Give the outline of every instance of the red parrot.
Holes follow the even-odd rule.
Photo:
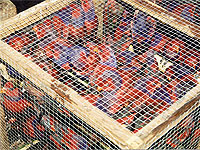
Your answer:
[[[71,20],[70,18],[71,22],[70,27],[71,31],[68,33],[72,36],[72,40],[74,37],[75,39],[79,38],[83,39],[85,34],[84,31],[84,22],[85,22],[83,9],[77,4],[73,3],[69,5],[69,6],[71,10]]]
[[[200,140],[200,128],[196,128],[195,127],[193,136],[191,140],[192,143],[196,142],[197,139]],[[199,127],[200,123],[200,120],[196,120],[197,124],[195,126]]]
[[[194,50],[193,53],[188,54],[185,58],[184,63],[186,65],[192,69],[192,70],[196,71],[200,69],[200,58],[199,60],[200,56],[200,55],[195,55],[194,51],[195,52]]]
[[[14,88],[14,83],[12,82],[7,82],[4,86],[2,90],[2,91],[4,94],[4,99],[3,104],[6,109],[12,112],[21,113],[26,108],[32,106],[28,101],[22,98],[22,93],[21,93],[19,88],[15,87]]]
[[[178,61],[182,62],[183,60],[183,55],[185,52],[185,44],[184,42],[177,39],[172,39],[167,43],[166,43],[163,54],[168,58],[173,61]]]
[[[71,17],[72,13],[71,15],[71,10],[69,6],[67,6],[58,11],[52,19],[53,19],[53,24],[54,28],[57,32],[59,38],[67,38],[71,30],[70,26],[71,28]]]
[[[25,46],[34,41],[34,40],[29,38],[28,35],[27,35],[23,33],[20,34],[12,36],[7,39],[6,40],[7,43],[12,47],[19,52],[24,52],[23,50],[24,46]]]
[[[84,46],[88,49],[84,52],[83,50],[80,54],[80,58],[79,61],[83,63],[85,63],[85,69],[84,67],[80,73],[83,75],[86,75],[90,77],[90,76],[93,72],[96,67],[98,66],[100,59],[96,51],[98,51],[98,46],[95,44],[91,42],[87,41],[86,46]]]
[[[166,144],[167,144],[174,148],[178,148],[176,147],[179,146],[182,142],[186,140],[187,137],[192,136],[190,135],[192,131],[194,128],[194,123],[195,123],[191,117],[188,117],[182,121],[181,122],[175,129],[176,129],[176,132],[171,136],[167,139]]]
[[[55,119],[51,116],[43,116],[43,120],[48,126],[49,130],[51,130],[53,134],[50,135],[50,140],[55,144],[57,149],[59,149],[59,150],[68,148],[69,149],[87,149],[88,146],[87,143],[86,139],[78,135],[75,131],[60,123]]]
[[[24,47],[25,43],[22,36],[17,36],[17,35],[13,37],[12,37],[8,40],[8,44],[16,50],[20,52],[21,52],[23,47]]]
[[[30,117],[25,121],[23,129],[24,133],[29,136],[33,138],[42,138],[44,135],[45,130],[44,126],[42,126],[39,122],[39,121],[36,116],[32,116]]]
[[[48,34],[48,33],[49,32],[44,29],[46,28],[44,24],[40,23],[41,24],[37,24],[37,25],[33,27],[33,31],[34,30],[36,34],[38,39],[40,39],[44,37],[44,36]]]
[[[111,70],[116,71],[117,66],[117,62],[116,58],[114,54],[114,51],[108,46],[104,44],[99,44],[97,48],[94,50],[97,51],[97,54],[100,59],[98,64],[95,68],[93,73],[92,74],[90,78],[90,83],[93,84],[94,84],[93,82],[95,78],[99,78],[97,77],[103,73],[103,72],[107,70]]]
[[[70,30],[70,25],[69,24],[67,25],[63,22],[61,18],[58,17],[60,16],[55,15],[57,16],[55,16],[51,19],[53,19],[53,26],[54,28],[57,32],[57,36],[60,38],[67,38],[69,34],[69,32],[71,29]]]
[[[176,6],[172,12],[176,14],[189,21],[194,22],[196,21],[194,17],[195,13],[195,10],[197,6],[193,5],[195,4],[191,4],[187,3],[189,4],[184,4]]]
[[[124,51],[128,50],[128,49],[130,45],[133,41],[131,37],[131,31],[130,22],[131,24],[130,14],[125,10],[123,13],[122,18],[119,25],[115,31],[114,36],[114,44],[113,44],[116,51],[120,51],[118,50]]]
[[[164,50],[164,48],[167,42],[170,41],[170,38],[164,35],[157,32],[155,32],[155,37],[154,35],[151,41],[151,44],[150,49],[152,49],[160,53],[162,53]]]
[[[132,106],[130,107],[134,108],[138,106],[139,106],[145,102],[145,103],[147,102],[151,103],[155,100],[152,100],[148,94],[143,92],[144,91],[139,90],[135,88],[129,88],[129,89],[125,87],[122,88],[122,90],[121,88],[119,92],[118,90],[117,97],[118,101],[122,103],[120,104],[130,104],[128,103],[133,102]]]
[[[91,36],[92,31],[93,32],[96,32],[98,28],[98,19],[95,13],[95,10],[94,5],[92,1],[93,0],[82,0],[81,3],[81,4],[84,14],[85,21],[84,24],[86,28],[86,35]]]

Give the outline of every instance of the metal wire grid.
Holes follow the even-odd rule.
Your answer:
[[[174,13],[189,21],[199,25],[200,21],[200,6],[198,1],[196,0],[188,0],[190,1],[182,0],[184,1],[180,0],[174,0],[176,1],[168,0],[154,0],[156,1],[152,1],[155,3],[169,11]]]
[[[100,109],[135,133],[148,123],[174,103],[185,95],[191,89],[198,84],[199,72],[199,46],[194,44],[199,42],[180,33],[177,39],[178,32],[172,28],[159,22],[159,21],[143,12],[136,10],[125,3],[108,0],[105,4],[104,8],[103,25],[103,40],[97,37],[98,20],[96,14],[92,1],[76,1],[60,10],[13,34],[3,40],[34,62],[47,72],[75,90],[92,104]]]
[[[199,132],[200,120],[199,116],[200,107],[199,107],[190,113],[182,120],[175,126],[171,129],[163,136],[154,142],[148,149],[197,149],[199,148],[200,140],[200,130]],[[199,104],[199,100],[196,104],[196,105]],[[189,108],[192,109],[194,108]]]
[[[87,31],[85,36],[83,35],[85,30],[83,10],[79,8],[80,2],[71,3],[73,9],[77,8],[80,12],[79,17],[78,22],[74,22],[70,18],[70,9],[68,6],[55,14],[48,17],[39,23],[29,26],[29,33],[21,31],[5,40],[8,43],[37,64],[60,80],[82,94],[90,101],[99,108],[106,112],[121,123],[126,123],[121,120],[123,114],[127,120],[127,116],[120,112],[116,113],[119,110],[128,112],[136,105],[140,105],[144,102],[150,104],[142,106],[142,111],[139,115],[151,107],[157,107],[158,110],[166,109],[171,104],[181,97],[194,86],[198,82],[189,74],[197,71],[191,68],[187,69],[180,65],[182,63],[177,63],[175,67],[167,68],[173,64],[156,54],[157,44],[159,45],[158,41],[152,43],[153,50],[147,51],[150,46],[149,39],[156,40],[162,36],[155,32],[156,26],[156,20],[144,13],[136,10],[134,16],[138,15],[141,22],[136,23],[138,20],[130,20],[131,14],[125,10],[120,4],[115,2],[111,9],[106,8],[110,1],[106,5],[104,14],[105,34],[105,45],[96,43],[95,30],[91,36]],[[173,61],[178,61],[175,59],[183,59],[182,52],[175,53],[170,49],[184,50],[184,43],[178,39],[167,39],[163,38],[163,46],[168,47],[163,54],[169,59]],[[171,85],[165,85],[166,79],[176,79],[174,71],[179,74],[179,78],[183,78],[187,82],[189,78],[193,81],[189,87],[183,85],[182,81],[169,82],[180,87],[175,93],[169,89]],[[151,94],[145,90],[147,84],[151,90],[157,88],[161,90],[160,92],[151,92],[157,94]],[[94,15],[91,24],[95,23],[90,30],[97,28],[97,21]],[[116,9],[117,15],[110,13],[111,17],[107,16],[107,10]],[[23,38],[27,38],[26,44],[21,44],[17,45],[13,40],[20,42]],[[136,113],[133,109],[128,120],[133,119]],[[190,61],[196,61],[192,67],[197,67],[198,57]],[[142,115],[143,119],[139,122],[149,121],[148,117]],[[119,21],[114,19],[121,20],[120,15],[123,15],[121,22],[123,24],[116,25]],[[145,98],[137,99],[139,94],[143,95]],[[123,34],[131,30],[136,33],[128,33],[129,35]],[[126,28],[124,32],[119,31],[122,27]],[[115,21],[107,23],[107,18]],[[93,52],[99,48],[103,52]],[[148,24],[140,27],[146,20]],[[154,117],[146,111],[150,118]],[[106,51],[110,58],[106,58]],[[131,102],[134,97],[137,100]],[[91,14],[95,15],[92,9]],[[128,22],[123,22],[126,18]],[[109,60],[104,62],[104,58]],[[164,78],[159,78],[160,74]],[[129,105],[124,109],[124,105]],[[112,33],[116,30],[114,36]],[[104,81],[108,78],[110,81]],[[116,97],[121,99],[117,101]],[[115,7],[119,8],[119,12]],[[27,49],[24,45],[28,45]],[[151,56],[155,56],[154,60]],[[151,85],[153,81],[155,85]],[[155,106],[147,106],[152,104]],[[70,26],[71,23],[75,26]],[[115,25],[116,27],[109,28]],[[159,97],[162,97],[159,102]],[[153,114],[158,113],[154,111]],[[151,96],[156,98],[152,99]],[[113,44],[109,44],[113,41]],[[163,86],[161,89],[159,86]],[[136,26],[133,25],[135,22]],[[33,42],[27,41],[32,40]],[[129,65],[132,67],[127,67]]]
[[[34,85],[31,81],[11,67],[12,63],[12,60],[7,63],[4,62],[1,55],[0,65],[1,75],[1,108],[2,106],[5,114],[6,131],[8,138],[9,148],[12,149],[105,149],[109,147],[115,149],[119,149],[116,145],[107,139],[100,133],[95,130],[55,100],[53,99],[40,89]],[[27,71],[24,71],[25,76]]]

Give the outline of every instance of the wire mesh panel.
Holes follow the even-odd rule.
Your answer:
[[[152,1],[155,3],[169,11],[174,13],[178,15],[187,20],[199,25],[200,21],[200,6],[198,1],[192,0],[187,1],[183,0],[174,0],[176,1],[168,0],[154,0],[156,1]]]
[[[200,66],[199,58],[200,54],[198,33],[195,33],[193,37],[188,36],[188,32],[184,33],[166,24],[159,17],[153,16],[141,10],[146,5],[142,5],[138,8],[131,5],[131,1],[111,0],[101,1],[97,12],[96,1],[88,0],[77,0],[70,3],[66,6],[62,2],[58,4],[57,10],[50,14],[41,13],[42,15],[36,20],[22,28],[4,36],[2,40],[13,48],[29,60],[24,62],[24,65],[29,65],[33,62],[50,75],[57,81],[58,80],[75,91],[85,99],[85,103],[89,102],[94,107],[101,111],[98,115],[105,114],[112,119],[112,123],[127,129],[132,133],[136,133],[153,120],[159,116],[164,112],[174,110],[170,107],[177,103],[181,103],[182,99],[187,93],[199,84]],[[51,120],[50,123],[55,122],[59,127],[67,118],[73,123],[73,127],[80,124],[72,118],[68,118],[72,115],[70,112],[65,115],[66,119],[60,118],[65,111],[69,112],[59,103],[52,103],[52,114],[48,112],[44,119]],[[42,121],[41,111],[38,107],[35,111],[30,113],[36,114],[24,122],[29,124],[39,117]],[[77,134],[74,138],[79,140],[84,143],[85,138],[70,128],[69,131]],[[7,86],[16,92],[19,93],[14,87],[15,82],[8,84],[4,83],[3,86]],[[36,108],[33,104],[27,101],[20,101],[23,105]],[[57,144],[57,140],[49,132],[49,137],[53,144]],[[68,131],[68,127],[62,127],[58,130],[64,134]],[[184,13],[179,15],[184,18],[186,13],[192,10],[185,8]],[[198,19],[185,19],[198,24]],[[67,144],[62,145],[58,142],[57,147],[64,148]],[[28,116],[21,116],[17,113],[18,118],[26,118]],[[57,138],[61,138],[63,135],[56,134]],[[14,24],[11,24],[7,29],[13,28]],[[42,127],[40,127],[38,133],[42,133]],[[10,97],[17,97],[14,92]],[[195,16],[198,17],[195,6]],[[48,7],[47,11],[55,8]],[[12,73],[14,69],[7,69]],[[165,5],[171,4],[169,0]],[[6,31],[1,31],[2,36]],[[171,12],[177,12],[177,8]],[[19,106],[14,109],[22,109]],[[165,9],[164,0],[162,5]],[[20,80],[25,77],[19,76]],[[46,106],[45,111],[50,109]],[[67,146],[69,149],[74,147]],[[44,99],[41,103],[45,103]],[[156,126],[160,125],[156,122]],[[33,129],[37,127],[29,127]],[[26,97],[31,97],[31,94]],[[107,146],[107,143],[102,144]],[[15,74],[13,78],[17,77]]]
[[[19,73],[13,68],[8,64],[1,60],[0,68],[1,72],[1,92],[2,106],[5,114],[6,130],[10,149],[102,149],[111,148],[118,149],[118,147],[99,133],[59,103],[33,84],[24,76]]]
[[[200,131],[199,126],[200,121],[199,116],[200,107],[197,108],[187,116],[179,123],[168,132],[149,147],[149,149],[197,149],[199,148],[200,140]]]

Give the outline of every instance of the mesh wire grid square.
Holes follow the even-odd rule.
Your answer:
[[[113,124],[118,123],[129,130],[132,134],[137,133],[165,111],[170,110],[171,106],[180,102],[185,95],[194,88],[198,86],[200,78],[200,65],[199,58],[200,54],[198,38],[192,37],[174,27],[163,22],[160,16],[166,17],[161,12],[159,17],[148,15],[148,12],[141,11],[145,6],[138,2],[139,6],[134,8],[131,4],[131,1],[109,0],[101,2],[100,8],[96,8],[92,0],[78,0],[71,2],[66,6],[60,1],[59,9],[50,15],[38,16],[39,20],[33,20],[34,23],[10,34],[1,40],[6,43],[32,62],[33,62],[50,75],[75,91],[87,101],[92,104],[91,107],[96,107],[108,116],[113,119]],[[11,149],[24,144],[29,147],[33,147],[39,145],[40,148],[71,149],[115,148],[119,148],[64,107],[31,83],[26,76],[22,75],[15,70],[9,62],[5,62],[3,57],[1,69],[2,70],[2,106],[5,113],[5,119],[9,142]],[[195,26],[199,26],[199,3],[194,1],[184,1],[156,0],[149,3],[172,13]],[[169,135],[174,136],[179,136],[177,132],[184,132],[185,130],[180,127],[173,127],[175,133]],[[195,127],[190,130],[199,134],[199,124],[194,121]],[[184,148],[178,146],[178,144],[171,142],[174,148]],[[193,140],[195,149],[199,140]],[[200,136],[193,132],[192,136]],[[23,65],[29,65],[28,61]],[[32,19],[32,15],[27,18]]]

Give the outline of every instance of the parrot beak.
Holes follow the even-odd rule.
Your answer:
[[[161,88],[162,85],[160,84],[162,83],[158,83],[158,88]]]
[[[97,46],[93,49],[94,52],[98,52],[99,50]]]
[[[6,89],[4,88],[2,88],[0,92],[1,94],[5,94],[6,93]]]
[[[130,45],[128,50],[132,52],[134,52],[133,47],[134,46]]]
[[[167,78],[170,82],[171,80],[171,79],[168,75]]]
[[[33,30],[36,34],[37,32],[37,31],[36,27],[33,27]]]
[[[40,142],[39,140],[36,140],[34,141],[33,142],[34,145]]]
[[[99,92],[103,90],[103,88],[99,87],[97,87],[97,91],[99,91]]]
[[[177,46],[176,47],[176,52],[178,53],[179,52],[179,48],[181,47]]]

